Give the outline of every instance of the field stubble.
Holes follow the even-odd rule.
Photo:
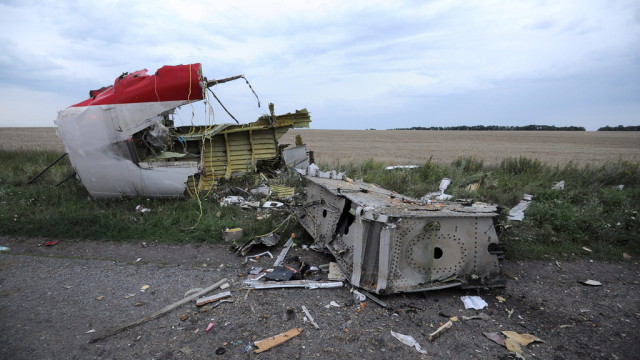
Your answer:
[[[488,165],[497,165],[506,157],[526,157],[539,160],[546,164],[561,165],[571,162],[582,164],[600,165],[609,161],[625,160],[636,162],[640,161],[640,132],[612,132],[516,131],[418,131],[382,130],[335,130],[293,129],[283,136],[281,143],[294,143],[295,135],[300,134],[310,150],[314,150],[316,162],[334,165],[361,162],[367,160],[373,160],[387,164],[424,164],[430,160],[435,163],[448,164],[461,156],[472,156]],[[64,148],[60,139],[56,134],[56,128],[26,128],[0,128],[0,149],[9,150],[50,150],[63,152]]]

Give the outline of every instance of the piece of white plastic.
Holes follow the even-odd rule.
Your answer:
[[[397,339],[404,344],[415,348],[419,353],[424,354],[428,354],[412,336],[402,334],[391,331],[391,335]]]
[[[481,310],[488,306],[487,302],[483,300],[480,296],[462,296],[461,299],[465,305],[465,309],[472,309]]]

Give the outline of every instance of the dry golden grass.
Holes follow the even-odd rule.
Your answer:
[[[292,143],[295,134],[301,134],[309,149],[315,152],[316,162],[334,165],[371,159],[388,164],[422,164],[429,161],[446,164],[461,156],[474,156],[488,165],[497,164],[506,157],[528,157],[549,164],[565,164],[571,161],[582,164],[588,163],[601,164],[608,161],[622,159],[636,162],[640,161],[640,132],[569,132],[515,131],[427,131],[369,130],[331,130],[295,129],[288,132],[281,141],[285,143]]]
[[[0,149],[5,150],[48,150],[64,152],[65,150],[61,140],[58,136],[54,127],[0,127]]]
[[[281,139],[281,143],[294,143],[294,135],[300,134],[310,150],[315,151],[316,162],[334,165],[343,164],[371,159],[388,164],[422,164],[429,161],[446,164],[461,156],[474,156],[488,165],[497,164],[506,157],[529,157],[550,164],[565,164],[569,162],[601,164],[607,161],[622,159],[640,163],[640,132],[548,132],[514,131],[407,131],[385,130],[331,130],[295,129],[290,131]],[[64,148],[54,128],[0,128],[0,149],[43,149],[63,152]]]

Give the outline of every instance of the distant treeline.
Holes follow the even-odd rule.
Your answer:
[[[613,127],[607,126],[599,128],[598,131],[640,131],[640,125],[632,126],[626,126],[618,125],[617,127]]]
[[[438,127],[422,127],[400,128],[396,128],[392,130],[462,130],[485,131],[586,131],[584,127],[570,126],[559,127],[551,125],[536,125],[518,126],[480,125],[467,126],[463,125],[464,126]]]

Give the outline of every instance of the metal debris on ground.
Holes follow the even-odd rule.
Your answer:
[[[481,310],[488,306],[488,303],[485,301],[479,296],[462,296],[461,299],[464,303],[465,309],[472,309]]]
[[[243,283],[244,285],[254,289],[263,289],[286,288],[303,287],[309,289],[332,288],[336,288],[344,286],[342,282],[321,281],[301,280],[279,281],[265,281],[245,280]]]
[[[362,290],[360,290],[360,293],[364,295],[371,300],[380,306],[384,308],[388,307],[388,304],[366,291]]]
[[[397,339],[404,344],[409,346],[415,348],[415,350],[422,354],[428,354],[415,339],[411,336],[398,333],[391,331],[391,335],[395,338]]]
[[[435,331],[428,335],[428,338],[429,342],[432,342],[437,338],[445,331],[453,326],[453,321],[449,320]]]
[[[271,258],[273,258],[273,255],[268,251],[266,251],[259,254],[249,256],[245,256],[245,260],[244,263],[246,263],[249,261],[255,261],[254,258],[258,258],[262,257],[266,255],[270,257]]]
[[[264,208],[279,208],[284,206],[284,203],[275,201],[267,201],[261,206]]]
[[[250,193],[254,195],[258,195],[269,196],[271,193],[270,187],[265,185],[264,185],[257,188],[253,189],[250,190]]]
[[[524,194],[523,199],[515,206],[509,211],[508,219],[511,221],[523,221],[524,217],[524,213],[529,206],[533,198],[534,195]]]
[[[206,304],[220,300],[229,297],[231,297],[231,292],[227,291],[228,292],[224,292],[212,295],[207,297],[201,298],[196,301],[196,305],[198,306],[202,306]]]
[[[498,257],[498,238],[493,220],[499,216],[497,207],[493,206],[454,202],[437,202],[428,204],[422,201],[387,190],[368,183],[318,177],[307,175],[307,201],[296,214],[300,223],[313,238],[317,247],[327,249],[334,256],[342,271],[353,286],[378,294],[432,290],[460,286],[464,288],[503,287],[504,283]],[[306,172],[312,173],[310,165]]]
[[[329,280],[340,281],[344,281],[346,278],[342,272],[338,264],[334,262],[330,262],[329,265],[329,271],[328,278]]]
[[[242,255],[246,255],[253,247],[253,246],[261,244],[266,246],[271,247],[277,244],[280,240],[280,236],[274,233],[256,237],[248,241],[239,247],[237,251],[241,253]]]
[[[243,75],[216,80],[208,80],[203,76],[200,63],[173,66],[164,66],[151,75],[144,70],[124,74],[115,79],[114,85],[91,91],[88,99],[60,111],[55,122],[72,166],[92,197],[103,198],[127,196],[180,197],[188,193],[196,197],[198,193],[211,190],[220,178],[229,178],[233,175],[256,171],[259,166],[266,166],[280,156],[278,140],[289,128],[308,127],[311,120],[308,111],[304,109],[282,115],[275,115],[273,104],[269,104],[270,114],[263,115],[256,121],[245,124],[212,124],[206,117],[201,125],[175,127],[176,108],[197,101],[210,101],[209,94],[225,108],[212,90],[212,86],[239,79],[245,79]]]
[[[352,292],[355,299],[356,300],[360,302],[362,302],[366,301],[366,296],[360,292],[354,289],[352,289]]]
[[[580,280],[578,282],[584,285],[593,286],[601,286],[602,284],[601,282],[594,280]]]
[[[291,280],[294,274],[295,270],[290,268],[281,266],[278,266],[273,269],[273,271],[269,272],[265,275],[265,279],[277,281],[286,281]]]
[[[232,229],[226,228],[228,229],[223,230],[222,233],[223,240],[226,242],[234,242],[242,239],[243,235],[243,229],[241,228],[230,228]]]
[[[290,238],[289,239],[284,245],[284,246],[273,265],[275,267],[279,266],[282,262],[286,256],[291,247],[294,245],[294,240],[296,236],[295,233],[292,233]]]
[[[415,169],[419,167],[419,165],[391,165],[393,166],[389,166],[385,167],[385,170],[395,170],[400,169],[404,170],[409,169]]]
[[[551,189],[556,190],[560,190],[564,189],[565,185],[565,181],[564,180],[554,183]]]
[[[258,348],[253,352],[257,353],[261,353],[269,350],[286,342],[299,335],[303,330],[303,328],[295,328],[282,333],[265,339],[259,340],[254,342],[254,346]]]
[[[444,193],[448,187],[451,183],[451,179],[445,177],[441,180],[438,191],[427,194],[422,197],[421,200],[428,203],[433,199],[441,201],[445,201],[449,200],[453,197]]]
[[[92,338],[89,342],[92,343],[125,330],[159,317],[181,305],[186,303],[209,292],[214,290],[228,281],[225,277],[223,279],[199,292],[184,298],[172,304],[171,304],[156,312],[133,322],[106,331]]]
[[[320,329],[319,325],[317,324],[306,307],[304,305],[301,307],[306,316],[309,321],[316,329]]]

